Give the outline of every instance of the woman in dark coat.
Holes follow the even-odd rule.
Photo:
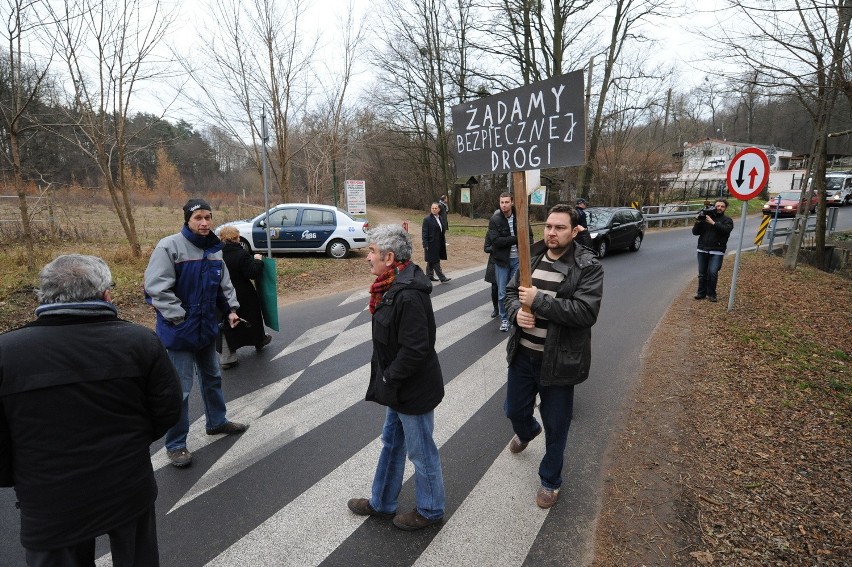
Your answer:
[[[448,282],[451,278],[446,277],[443,273],[439,261],[447,259],[446,242],[445,237],[446,227],[441,221],[440,213],[441,209],[438,203],[436,202],[431,204],[431,214],[425,217],[422,224],[422,241],[424,249],[424,255],[427,266],[426,271],[427,277],[432,281]]]
[[[222,369],[231,368],[238,363],[236,352],[238,348],[245,346],[254,346],[259,351],[271,342],[271,336],[264,333],[264,326],[258,294],[253,282],[261,273],[264,266],[261,255],[257,254],[253,257],[240,245],[238,229],[227,225],[220,232],[220,240],[224,243],[223,258],[226,265],[240,305],[237,315],[248,323],[240,322],[234,329],[227,326],[223,329],[224,339],[222,343],[220,362]]]

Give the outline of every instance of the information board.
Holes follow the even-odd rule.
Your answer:
[[[367,213],[366,204],[365,180],[345,180],[345,186],[347,202],[347,210],[350,214],[359,215],[363,215]]]

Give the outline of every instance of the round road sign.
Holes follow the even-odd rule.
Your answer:
[[[750,147],[738,152],[728,165],[726,181],[729,192],[739,200],[746,201],[751,199],[758,195],[768,183],[769,173],[769,163],[766,154],[758,148]]]

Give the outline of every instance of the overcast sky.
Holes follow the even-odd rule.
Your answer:
[[[724,0],[678,0],[681,6],[680,11],[683,15],[645,26],[642,32],[659,41],[653,55],[656,61],[676,66],[680,77],[679,86],[685,90],[701,81],[710,70],[706,61],[713,48],[698,34],[717,25],[718,16],[713,13],[714,8],[722,4]],[[334,36],[339,27],[338,21],[350,0],[308,0],[304,18],[305,26],[321,36],[321,53],[327,56],[326,64],[333,64],[339,52]],[[205,29],[206,7],[211,0],[166,0],[174,3],[180,14],[167,39],[167,44],[177,46],[182,52],[189,52],[197,46],[199,34]],[[153,97],[149,85],[147,93],[141,93],[137,104],[148,112],[157,113],[162,111],[165,91],[158,88],[152,90],[157,93]],[[359,75],[354,82],[351,92],[354,98],[371,83],[371,72],[367,61],[362,61]],[[376,0],[354,0],[356,13],[372,16],[380,2]],[[176,105],[168,115],[172,118],[179,118],[183,113],[181,105]],[[724,64],[724,58],[717,54],[712,57],[717,64]],[[367,45],[377,45],[376,40],[369,40]]]

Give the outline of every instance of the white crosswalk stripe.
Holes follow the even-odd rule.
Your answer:
[[[251,435],[242,435],[225,455],[216,462],[180,501],[172,507],[171,512],[204,493],[273,452],[331,419],[357,402],[363,400],[369,373],[369,363],[291,403],[254,420],[251,424]],[[467,314],[439,327],[436,340],[436,351],[441,351],[488,322],[486,317],[472,318]],[[237,403],[257,408],[257,402],[245,402],[243,398],[253,398],[254,394],[237,399]]]
[[[381,447],[380,439],[376,438],[363,449],[280,511],[207,565],[224,567],[237,564],[256,565],[287,565],[300,566],[317,565],[360,526],[364,519],[349,512],[345,503],[349,497],[369,495],[372,477]],[[441,446],[505,383],[504,345],[501,343],[449,383],[446,388],[445,400],[436,408],[434,437],[437,445]],[[414,471],[409,462],[406,468],[405,479],[409,478]],[[315,529],[322,524],[323,530]]]
[[[366,347],[371,339],[369,323],[352,326],[362,309],[307,329],[269,361],[280,365],[287,356],[314,346],[319,353],[305,368],[227,402],[230,419],[251,423],[249,433],[232,439],[229,447],[186,492],[179,493],[166,513],[167,519],[179,510],[209,507],[215,500],[198,498],[330,421],[363,400],[370,364],[344,370],[344,374],[307,392],[291,390],[295,382],[311,378],[312,368],[331,362],[334,368],[346,368],[343,356],[353,349]],[[536,508],[537,468],[544,451],[543,443],[533,443],[520,455],[512,455],[505,448],[496,455],[497,446],[479,469],[481,476],[467,494],[454,494],[455,508],[421,552],[404,563],[423,566],[444,565],[482,565],[507,566],[523,564],[550,512]],[[360,529],[367,518],[352,514],[345,505],[348,498],[368,496],[382,442],[377,435],[339,464],[333,463],[315,483],[283,500],[280,509],[253,521],[247,533],[235,534],[230,545],[205,557],[208,566],[306,566],[324,563]],[[447,383],[445,399],[435,410],[435,442],[441,449],[487,405],[503,404],[493,399],[506,381],[505,334],[491,333],[484,349],[471,342],[468,363]],[[432,297],[435,312],[466,302],[468,308],[436,329],[436,350],[440,353],[468,340],[471,334],[493,322],[486,283],[479,279],[442,290]],[[195,452],[219,440],[223,436],[206,436],[203,415],[191,425],[187,443]],[[163,448],[151,457],[155,471],[169,464]],[[366,300],[365,293],[351,295],[339,305]],[[113,565],[109,553],[96,561],[99,567]],[[408,481],[413,474],[413,466],[407,462],[404,478]],[[375,422],[375,434],[381,433],[381,421]],[[279,402],[285,394],[292,398],[285,404]],[[470,301],[478,293],[481,300]],[[487,514],[487,526],[481,519]]]

